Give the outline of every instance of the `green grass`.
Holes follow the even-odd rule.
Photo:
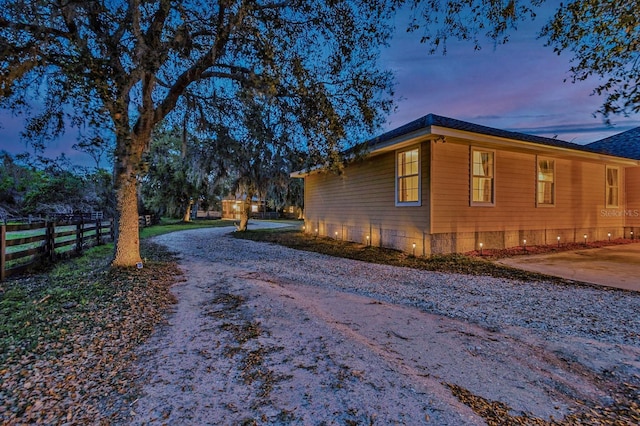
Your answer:
[[[461,254],[433,255],[427,257],[419,256],[413,256],[397,250],[370,246],[323,237],[317,237],[289,228],[282,229],[254,230],[233,233],[236,238],[273,243],[300,250],[322,253],[327,255],[375,263],[432,271],[489,276],[527,281],[546,281],[565,282],[560,279],[540,274],[525,271],[494,263],[488,260]]]
[[[206,219],[202,220],[197,220],[189,222],[164,220],[160,224],[140,229],[140,238],[147,238],[178,231],[193,229],[215,227],[224,227],[233,226],[233,222],[226,220],[209,220]]]
[[[114,296],[115,287],[104,281],[104,274],[108,271],[114,248],[113,242],[91,248],[83,252],[82,256],[57,263],[48,270],[48,277],[40,275],[28,275],[0,283],[0,362],[13,353],[33,350],[39,342],[55,340],[61,330],[69,326],[60,326],[61,322],[71,321],[72,312],[79,312]],[[188,229],[231,225],[228,221],[201,220],[188,223],[166,221],[158,225],[141,229],[141,238],[145,239],[157,235]],[[31,235],[31,232],[21,234],[15,238]]]
[[[110,244],[92,248],[86,251],[82,257],[59,263],[52,268],[47,277],[41,275],[29,276],[0,283],[0,361],[17,354],[32,351],[42,342],[56,340],[62,332],[72,326],[77,314],[90,309],[97,304],[108,302],[108,298],[112,297],[115,288],[104,284],[101,279],[107,269],[114,246]]]
[[[88,250],[80,257],[62,261],[49,268],[47,273],[27,275],[0,283],[0,382],[0,416],[10,423],[49,423],[72,416],[74,424],[111,423],[112,416],[119,408],[120,398],[135,387],[134,377],[126,371],[136,347],[148,337],[174,300],[169,287],[178,280],[180,273],[171,254],[163,247],[148,241],[141,241],[141,255],[147,259],[144,268],[109,268],[114,244],[101,245]],[[97,413],[108,420],[97,421]]]

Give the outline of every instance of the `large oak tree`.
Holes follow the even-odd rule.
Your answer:
[[[388,39],[390,3],[384,0],[360,2],[341,0],[4,0],[0,12],[0,106],[27,113],[30,118],[24,132],[26,138],[37,144],[45,144],[57,137],[70,125],[102,128],[115,138],[114,182],[117,193],[117,238],[113,266],[130,266],[140,262],[138,231],[137,187],[142,170],[143,154],[148,148],[153,130],[162,121],[188,122],[202,132],[219,123],[239,91],[278,100],[272,106],[280,108],[279,119],[286,121],[290,143],[299,143],[309,154],[309,162],[326,161],[351,131],[371,132],[389,108],[390,76],[376,66],[378,47]]]

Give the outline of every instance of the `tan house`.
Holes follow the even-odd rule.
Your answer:
[[[292,219],[298,219],[302,218],[302,208],[291,205],[286,206],[279,211],[274,211],[270,209],[264,199],[256,197],[251,200],[250,217],[254,219],[277,219],[281,218]],[[222,207],[221,218],[228,219],[240,220],[242,212],[246,204],[246,197],[238,198],[230,196],[222,200]]]
[[[305,179],[305,230],[309,233],[368,244],[395,248],[418,255],[471,251],[481,248],[498,248],[602,239],[628,237],[631,231],[640,230],[640,160],[621,155],[603,154],[595,147],[583,146],[563,141],[496,129],[430,114],[366,142],[367,153],[363,158],[349,162],[341,175],[319,170],[297,172],[291,175]]]
[[[222,200],[222,219],[231,219],[240,220],[242,211],[244,210],[247,202],[246,196],[242,195],[237,197],[229,196]],[[258,217],[267,216],[265,200],[254,196],[250,204],[250,213],[251,217]]]

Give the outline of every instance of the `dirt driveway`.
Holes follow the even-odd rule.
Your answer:
[[[503,424],[544,424],[552,418],[588,425],[581,416],[591,407],[606,407],[615,418],[636,394],[620,393],[622,383],[640,384],[640,294],[539,283],[524,283],[492,278],[427,272],[341,259],[233,238],[220,228],[172,233],[155,239],[178,253],[186,280],[173,288],[179,302],[167,325],[161,328],[142,346],[137,367],[141,394],[132,408],[134,415],[131,424],[246,425],[386,425],[390,424],[481,425],[496,419]]]
[[[552,254],[514,257],[500,260],[499,263],[526,270],[560,277],[572,280],[636,291],[640,291],[640,242],[630,244]]]

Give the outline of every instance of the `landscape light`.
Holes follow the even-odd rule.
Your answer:
[[[608,235],[608,239],[610,242],[611,238],[611,234],[609,231]]]
[[[630,235],[632,240],[634,239],[634,232],[632,231],[630,231]]]
[[[526,251],[526,246],[527,240],[525,239],[523,239],[523,250]]]
[[[338,236],[338,231],[335,231],[335,237],[337,240]]]
[[[587,241],[587,234],[584,234],[583,238],[584,236],[584,242],[586,245]]]
[[[557,238],[557,242],[559,248],[560,246],[560,240],[561,238],[558,234]]]
[[[412,245],[413,251],[413,255],[415,258],[415,255],[416,243],[413,243]]]
[[[366,238],[367,246],[371,245],[370,244],[370,236],[368,235],[366,235]]]
[[[479,243],[480,251],[480,255],[484,254],[483,253],[483,243],[481,242]]]

